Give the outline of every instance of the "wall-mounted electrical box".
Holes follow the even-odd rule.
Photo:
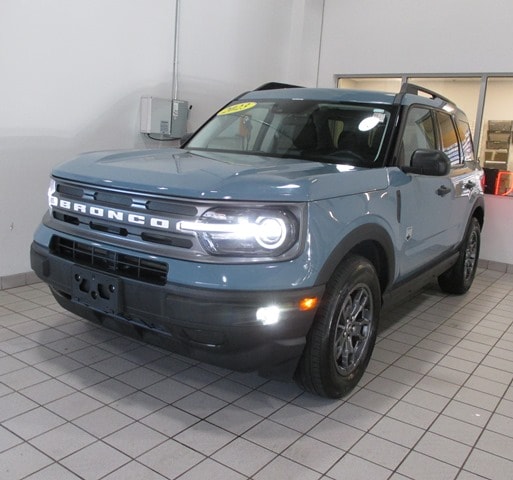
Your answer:
[[[167,138],[180,138],[186,134],[188,113],[189,109],[188,102],[180,100],[173,100],[148,96],[141,97],[140,114],[140,132],[147,134],[160,135]]]

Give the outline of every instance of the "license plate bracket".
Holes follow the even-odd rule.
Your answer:
[[[117,314],[120,309],[121,287],[121,280],[117,277],[88,269],[75,264],[72,268],[72,300],[80,304],[108,313]]]

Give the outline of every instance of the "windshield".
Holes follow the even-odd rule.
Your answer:
[[[386,129],[391,113],[374,105],[364,105],[329,103],[298,99],[276,100],[235,102],[220,111],[186,144],[185,148],[212,151],[233,152],[271,156],[300,158],[309,160],[365,166],[373,166],[378,158],[381,150]]]

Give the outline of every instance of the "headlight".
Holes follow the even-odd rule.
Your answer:
[[[299,227],[298,220],[292,212],[285,208],[227,208],[221,207],[208,210],[203,214],[198,222],[191,222],[183,221],[178,223],[177,228],[181,231],[195,232],[203,248],[212,255],[229,256],[277,257],[288,251],[298,241],[299,233]]]

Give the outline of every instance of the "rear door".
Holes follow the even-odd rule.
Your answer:
[[[440,134],[439,139],[440,148],[448,155],[451,161],[451,168],[450,175],[452,194],[452,203],[449,236],[450,245],[456,245],[463,239],[473,204],[474,197],[480,190],[480,178],[477,174],[474,165],[475,160],[469,124],[462,120],[455,121],[454,117],[442,111],[437,111],[436,116]]]

